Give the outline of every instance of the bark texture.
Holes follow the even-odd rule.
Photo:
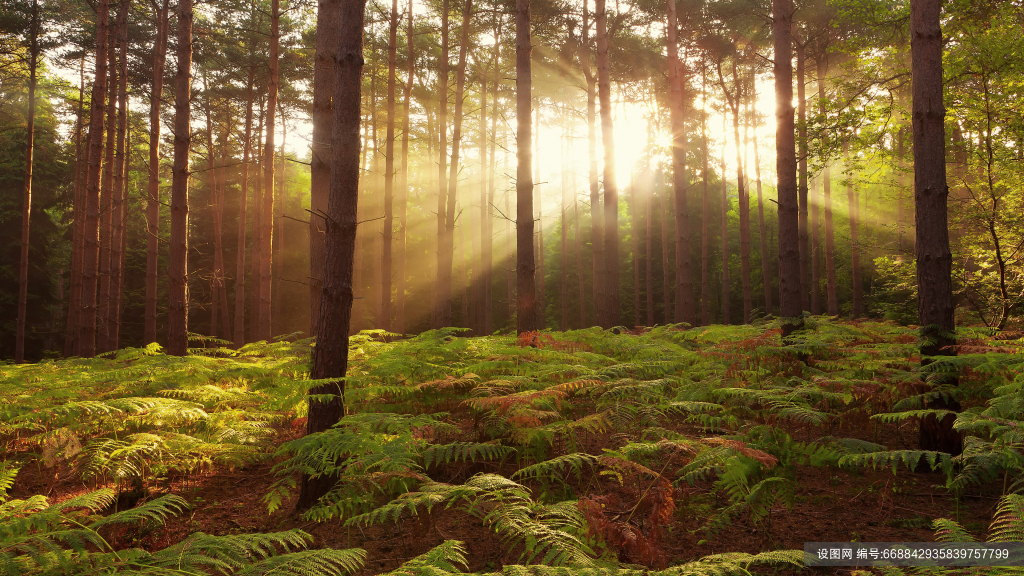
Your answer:
[[[516,0],[516,107],[517,129],[516,135],[517,155],[516,188],[516,239],[517,256],[516,261],[517,333],[536,331],[537,308],[534,250],[534,226],[532,158],[532,80],[531,73],[531,11],[530,0]]]
[[[187,353],[188,309],[187,263],[188,249],[188,238],[187,234],[188,220],[189,152],[191,144],[191,132],[190,115],[193,9],[191,0],[179,0],[178,8],[177,67],[175,82],[174,147],[174,160],[172,172],[171,207],[171,237],[170,241],[168,335],[167,350],[169,354],[183,356]]]

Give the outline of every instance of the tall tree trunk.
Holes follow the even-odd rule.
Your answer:
[[[250,277],[253,287],[250,305],[250,335],[252,340],[259,340],[263,339],[261,331],[263,312],[261,302],[262,284],[260,278],[260,271],[264,246],[262,238],[263,214],[263,184],[264,180],[261,174],[264,164],[263,149],[263,134],[266,127],[266,100],[261,93],[259,104],[259,118],[255,141],[257,143],[254,156],[257,160],[255,184],[253,199],[252,259],[250,269]]]
[[[646,277],[646,326],[654,326],[654,303],[653,280],[652,272],[653,268],[652,237],[652,213],[653,195],[649,187],[645,202],[646,213],[645,217],[646,249],[646,261],[645,265]]]
[[[832,209],[831,186],[831,169],[827,163],[822,174],[825,247],[826,280],[827,294],[827,309],[829,315],[837,316],[839,311],[835,257],[834,227]],[[819,55],[817,67],[819,101],[821,105],[820,111],[823,116],[826,112],[826,103],[825,81],[828,63],[824,55]],[[823,137],[826,141],[828,137]]]
[[[310,231],[310,335],[317,335],[320,310],[320,299],[324,274],[325,219],[330,182],[330,167],[328,163],[333,119],[331,102],[334,78],[334,59],[338,29],[338,16],[340,8],[340,0],[319,0],[316,27],[316,43],[314,61],[311,158],[310,179],[311,200]]]
[[[469,38],[469,25],[472,9],[472,0],[466,0],[464,7],[460,49],[457,70],[455,103],[451,153],[450,170],[447,181],[447,195],[444,213],[444,223],[439,250],[438,286],[440,307],[438,321],[439,326],[450,326],[452,322],[452,272],[454,257],[454,235],[459,163],[463,114],[463,106]]]
[[[23,363],[25,356],[25,338],[28,286],[28,264],[33,168],[35,113],[35,98],[38,56],[40,50],[38,42],[39,28],[39,19],[38,0],[33,0],[31,20],[29,58],[29,84],[28,89],[27,134],[25,158],[20,258],[19,263],[19,293],[16,329],[15,363]]]
[[[852,294],[852,315],[853,319],[861,318],[863,314],[863,304],[860,263],[859,222],[859,202],[857,193],[853,185],[853,175],[851,170],[847,184],[847,193],[851,248],[851,272]],[[844,146],[844,154],[847,167],[850,167],[849,148],[848,141]]]
[[[581,242],[582,242],[582,233],[580,228],[579,209],[579,200],[577,196],[573,201],[574,217],[574,235],[577,264],[577,273],[580,308],[580,322],[579,327],[582,329],[587,327],[586,303],[585,292],[585,283],[583,271],[583,262]]]
[[[360,108],[361,77],[363,64],[362,47],[364,0],[340,3],[338,38],[333,99],[333,125],[330,163],[332,167],[325,235],[325,263],[320,315],[313,357],[312,378],[336,380],[310,389],[310,395],[333,395],[329,401],[310,400],[306,434],[327,430],[344,416],[344,380],[348,365],[348,348],[353,296],[353,271],[359,190]],[[302,476],[297,507],[301,511],[313,505],[332,488],[336,479],[330,476]]]
[[[750,272],[750,238],[749,195],[745,173],[745,166],[742,153],[743,145],[740,135],[740,119],[743,97],[741,84],[735,60],[733,66],[733,77],[735,89],[735,102],[733,108],[733,132],[735,141],[737,166],[738,210],[739,216],[740,238],[741,276],[743,294],[744,324],[750,323],[752,308],[752,296]]]
[[[489,335],[491,330],[489,292],[491,279],[492,255],[492,239],[490,235],[490,201],[488,196],[489,186],[489,179],[487,147],[487,122],[488,118],[487,97],[487,70],[482,68],[480,87],[481,111],[479,127],[480,167],[480,259],[478,263],[479,277],[475,279],[477,287],[474,291],[478,312],[477,324],[474,328],[482,335]],[[497,67],[497,57],[492,56],[491,66]],[[495,49],[501,43],[495,42]]]
[[[663,193],[659,197],[659,212],[661,228],[662,254],[662,272],[663,306],[664,311],[663,324],[669,324],[675,322],[675,313],[673,309],[675,301],[672,296],[672,280],[669,269],[670,255],[669,232],[668,216],[669,210],[667,192],[663,186],[664,176],[660,171],[655,179]]]
[[[758,124],[753,105],[756,101],[756,78],[752,70],[750,83],[751,89],[748,101],[751,117],[754,163],[754,172],[758,203],[759,235],[761,258],[762,276],[765,304],[765,312],[768,316],[774,313],[769,255],[767,237],[767,232],[764,215],[764,205],[760,172],[759,151],[757,137],[757,128]]]
[[[153,49],[153,63],[152,86],[150,102],[149,165],[147,196],[147,247],[144,328],[144,345],[157,341],[156,320],[157,315],[159,236],[160,198],[160,160],[159,156],[161,124],[160,114],[163,100],[164,73],[168,40],[169,12],[169,0],[164,0],[162,6],[155,15],[157,34]]]
[[[533,165],[534,199],[536,203],[536,225],[537,229],[535,244],[536,253],[535,258],[537,272],[535,277],[537,284],[537,329],[542,330],[546,328],[546,307],[547,303],[545,291],[546,268],[544,258],[543,199],[540,180],[540,170],[539,143],[541,104],[539,99],[536,99],[536,110],[534,114],[535,127],[532,135],[534,140],[534,158]]]
[[[402,178],[399,188],[400,192],[399,205],[399,227],[396,250],[397,254],[397,266],[394,323],[393,331],[403,335],[405,328],[406,252],[407,218],[407,211],[409,192],[408,167],[409,163],[409,138],[411,107],[411,96],[413,80],[415,75],[413,12],[412,0],[409,0],[407,33],[408,63],[407,79],[404,89],[404,107],[402,133],[402,163],[401,168]]]
[[[99,245],[100,195],[100,168],[104,145],[104,121],[107,91],[107,53],[109,18],[109,0],[98,0],[97,7],[95,75],[91,101],[89,159],[89,167],[87,173],[85,223],[83,231],[84,245],[82,283],[82,302],[80,317],[79,355],[88,358],[96,355],[97,301],[97,277],[100,251]]]
[[[707,131],[707,114],[702,110],[701,118],[702,144],[702,200],[701,233],[702,237],[701,252],[701,325],[706,326],[710,324],[710,312],[709,305],[711,296],[709,290],[709,223],[710,219],[709,206],[709,151]],[[707,102],[706,77],[706,67],[702,72],[702,84],[701,88],[702,102]]]
[[[441,55],[438,74],[438,181],[436,263],[437,261],[434,310],[434,327],[438,328],[450,325],[451,313],[451,303],[450,299],[451,281],[450,264],[446,278],[444,273],[446,257],[450,262],[451,254],[447,254],[445,249],[447,229],[446,225],[447,165],[448,156],[447,143],[448,84],[449,76],[449,0],[443,0],[441,19]]]
[[[684,107],[683,64],[679,61],[678,50],[677,27],[678,19],[676,9],[675,0],[666,0],[667,24],[667,42],[670,122],[672,134],[672,178],[676,234],[675,277],[675,308],[674,321],[695,324],[696,320],[692,286],[689,217],[685,166],[686,154],[686,133]],[[666,323],[670,322],[666,296]]]
[[[531,24],[530,0],[516,0],[516,107],[517,129],[516,135],[517,155],[517,168],[516,179],[517,211],[516,226],[517,244],[516,248],[517,332],[530,332],[537,329],[536,267],[534,257],[534,228],[532,156],[532,117]]]
[[[602,141],[604,150],[604,168],[603,175],[605,192],[604,199],[604,256],[605,260],[604,281],[607,287],[605,295],[607,299],[606,316],[601,323],[602,327],[609,328],[619,324],[619,293],[618,286],[619,270],[618,195],[615,171],[615,156],[610,87],[609,41],[607,30],[607,15],[605,7],[605,0],[595,0],[595,13],[597,56],[597,79],[600,108]]]
[[[281,117],[282,133],[282,139],[279,151],[279,159],[280,165],[277,176],[274,219],[276,242],[276,247],[273,258],[274,270],[274,284],[273,293],[278,295],[273,301],[272,325],[274,334],[282,334],[286,332],[282,322],[281,313],[282,299],[281,287],[285,277],[284,268],[285,239],[284,234],[285,174],[285,148],[287,136],[287,128],[286,117],[283,109],[278,109]]]
[[[211,303],[210,336],[217,337],[219,333],[218,318],[219,320],[218,279],[223,269],[222,253],[219,249],[220,245],[220,226],[217,220],[217,190],[218,186],[217,173],[214,149],[213,127],[210,109],[210,85],[208,79],[208,75],[204,69],[203,77],[204,89],[204,106],[203,111],[206,121],[207,172],[209,177],[209,186],[210,196],[209,205],[213,212],[214,236],[214,261],[211,279]]]
[[[251,157],[254,95],[255,69],[250,66],[247,87],[247,97],[245,128],[243,147],[243,158],[241,168],[241,187],[239,205],[239,217],[235,275],[234,332],[234,345],[238,348],[242,347],[245,342],[244,330],[245,288],[246,238],[247,213],[249,178],[249,168]],[[314,203],[311,221],[317,218],[316,206]],[[314,167],[317,157],[314,152],[313,159]],[[313,135],[314,147],[318,136]],[[311,232],[311,238],[317,236]]]
[[[193,9],[191,0],[179,0],[178,9],[177,68],[175,83],[174,146],[174,161],[172,173],[170,262],[169,267],[169,317],[167,350],[169,354],[183,356],[187,353],[188,307],[187,268],[188,244],[188,201],[189,157],[191,138],[190,113]]]
[[[220,337],[225,340],[232,340],[233,334],[231,330],[227,291],[226,263],[223,256],[223,249],[224,241],[223,237],[224,223],[225,191],[227,187],[227,178],[226,169],[229,153],[228,149],[230,144],[229,131],[232,124],[231,107],[225,105],[225,115],[223,129],[220,138],[220,145],[221,156],[218,168],[218,180],[220,184],[217,193],[215,215],[217,227],[221,230],[217,233],[216,250],[219,254],[219,259],[221,263],[217,297],[220,303],[220,321],[222,328]]]
[[[632,168],[630,173],[629,199],[630,209],[632,219],[631,226],[632,247],[634,280],[634,326],[642,326],[643,324],[641,313],[641,284],[640,280],[641,256],[639,248],[640,225],[639,206],[637,200],[636,187]]]
[[[597,111],[596,107],[597,93],[597,77],[591,72],[590,61],[591,47],[590,43],[587,0],[584,0],[582,16],[582,39],[579,60],[585,76],[587,87],[587,109],[589,176],[589,185],[591,205],[593,266],[593,276],[595,323],[602,326],[607,315],[606,309],[608,304],[606,293],[607,283],[603,280],[605,276],[604,238],[603,227],[604,218],[601,203],[597,155]]]
[[[108,339],[107,350],[118,350],[120,331],[120,314],[122,298],[124,252],[123,248],[127,216],[126,195],[126,171],[129,163],[126,156],[128,130],[127,65],[128,40],[127,35],[127,16],[130,6],[130,0],[122,0],[122,5],[119,11],[117,22],[119,80],[117,98],[117,129],[115,157],[113,169],[111,247],[110,284],[109,297],[110,303],[107,328]]]
[[[911,0],[911,33],[912,107],[917,278],[918,284],[918,309],[922,341],[921,349],[922,365],[933,361],[934,356],[955,355],[954,316],[951,275],[951,255],[947,222],[947,207],[948,191],[946,172],[942,61],[942,36],[940,24],[941,3],[937,0]],[[920,449],[941,451],[957,455],[963,450],[961,434],[953,428],[956,415],[948,413],[940,420],[932,413],[921,419],[919,442]],[[960,403],[940,397],[929,402],[927,408],[960,411]]]
[[[726,131],[726,119],[724,115],[722,130],[723,138],[720,162],[721,198],[721,257],[722,261],[721,286],[722,324],[731,324],[730,303],[730,298],[728,250],[728,212],[729,204],[727,191],[726,168],[725,160],[726,146],[724,135]]]
[[[796,157],[795,131],[793,111],[792,26],[793,7],[792,0],[772,0],[773,16],[774,66],[776,113],[776,167],[778,182],[779,272],[780,314],[784,318],[782,329],[784,339],[802,326],[802,301],[800,255],[799,211]]]
[[[101,218],[100,225],[99,288],[97,307],[98,312],[97,327],[97,352],[105,352],[110,350],[109,340],[110,296],[110,273],[112,249],[114,157],[116,145],[117,121],[118,68],[116,58],[116,38],[118,26],[116,21],[108,30],[107,54],[109,83],[106,125],[107,138],[105,144],[100,203]],[[126,9],[121,4],[118,11],[120,20],[120,13]]]
[[[484,259],[482,265],[484,286],[484,334],[491,334],[494,330],[493,325],[494,249],[493,245],[494,231],[494,221],[491,210],[495,204],[497,133],[497,125],[499,106],[499,86],[500,76],[499,71],[500,41],[494,44],[491,119],[491,139],[489,160],[490,166],[488,173],[488,198],[485,218],[487,232],[484,237]],[[495,37],[500,37],[503,25],[503,19],[499,19]]]
[[[385,150],[385,163],[384,212],[382,244],[381,293],[381,319],[380,328],[389,331],[393,331],[392,288],[393,215],[395,163],[394,152],[395,127],[396,62],[398,19],[398,0],[392,0],[388,55],[389,61],[387,95],[387,120]]]
[[[76,145],[75,188],[73,208],[71,277],[64,349],[64,356],[69,357],[76,354],[79,331],[79,320],[81,304],[82,278],[83,235],[85,208],[85,184],[84,179],[88,161],[87,152],[82,145],[82,134],[84,127],[84,86],[85,55],[83,54],[80,63],[80,84],[75,137]]]
[[[275,184],[274,180],[275,168],[274,160],[275,146],[275,116],[277,107],[279,80],[280,0],[271,0],[271,26],[266,119],[266,140],[264,148],[261,233],[260,270],[260,299],[259,338],[265,340],[272,339],[272,257]]]
[[[569,169],[567,161],[568,133],[568,123],[565,118],[565,110],[563,104],[563,131],[560,143],[561,167],[562,178],[560,194],[560,239],[561,243],[560,260],[560,309],[559,313],[560,321],[560,330],[564,331],[568,330],[568,264],[567,205],[567,195],[569,183],[568,179]]]
[[[802,302],[802,310],[811,310],[811,294],[812,290],[811,271],[811,250],[808,217],[809,213],[807,157],[808,153],[806,119],[805,76],[805,44],[796,43],[797,59],[797,89],[798,111],[799,147],[798,169],[799,217],[799,226]]]

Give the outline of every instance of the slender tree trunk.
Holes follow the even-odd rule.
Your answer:
[[[275,186],[274,178],[275,168],[274,160],[275,146],[275,116],[277,107],[279,82],[280,0],[271,0],[271,21],[270,52],[268,62],[269,70],[267,96],[266,128],[266,141],[264,147],[261,233],[260,270],[260,298],[259,339],[270,340],[272,336],[272,269],[273,225]]]
[[[726,149],[725,137],[723,139],[720,160],[721,200],[721,256],[722,260],[721,289],[722,324],[731,324],[730,304],[729,291],[730,293],[729,279],[728,244],[728,212],[729,204],[727,192],[726,169],[725,159]],[[722,135],[726,134],[726,120],[723,115]]]
[[[735,89],[735,96],[733,110],[733,130],[736,151],[737,169],[738,211],[739,216],[740,236],[741,277],[743,292],[744,324],[750,323],[752,308],[752,296],[750,272],[750,239],[749,196],[745,174],[745,166],[742,153],[743,145],[740,135],[740,119],[743,97],[741,84],[736,62],[733,62],[733,77]]]
[[[911,33],[912,107],[917,276],[919,289],[918,304],[922,341],[921,350],[922,364],[931,363],[934,356],[955,355],[954,314],[951,275],[951,255],[947,222],[947,207],[948,191],[946,172],[942,62],[941,3],[937,0],[912,0],[911,5]],[[940,420],[932,413],[921,419],[919,442],[920,449],[941,451],[957,455],[962,451],[962,436],[952,427],[957,416],[948,413]],[[940,397],[928,403],[927,408],[960,411],[960,403]]]
[[[577,273],[580,308],[580,322],[579,327],[582,329],[587,327],[585,288],[585,283],[583,271],[583,265],[582,248],[581,244],[582,240],[582,233],[580,228],[579,209],[579,198],[574,198],[573,206],[574,212],[574,231],[575,247],[577,263]]]
[[[646,277],[646,326],[654,326],[654,304],[653,281],[652,224],[652,213],[653,195],[649,188],[645,201],[646,215],[645,219],[646,247],[646,261],[645,265]]]
[[[853,185],[853,176],[851,171],[847,183],[847,192],[849,219],[851,247],[851,271],[852,293],[852,319],[857,319],[863,317],[863,304],[860,263],[859,222],[859,202],[857,193]],[[847,142],[844,146],[844,154],[847,166],[850,167],[849,146]]]
[[[243,158],[241,168],[241,188],[239,206],[239,216],[237,246],[234,315],[234,344],[238,349],[245,344],[244,330],[246,241],[247,212],[249,179],[249,168],[251,157],[254,95],[255,69],[250,67],[247,85],[247,99],[244,140],[243,145]],[[317,217],[316,205],[312,205],[314,209],[311,221]],[[314,167],[317,160],[315,152],[313,158]],[[318,142],[316,134],[313,138],[314,144]],[[311,233],[311,239],[317,235]]]
[[[219,333],[218,318],[219,320],[218,279],[223,269],[222,253],[220,249],[220,223],[218,222],[217,207],[218,200],[217,195],[218,182],[214,150],[213,127],[210,109],[210,87],[206,71],[205,70],[203,75],[204,87],[204,112],[206,123],[207,172],[209,179],[210,200],[209,205],[213,212],[214,236],[214,261],[211,282],[211,303],[210,336],[217,337]]]
[[[344,379],[348,365],[349,326],[351,319],[353,296],[353,271],[359,190],[360,108],[361,77],[363,64],[362,47],[364,0],[340,3],[338,51],[334,76],[333,109],[334,119],[330,163],[332,167],[325,235],[325,266],[316,346],[313,353],[312,378],[336,380],[310,389],[310,395],[333,395],[329,401],[310,401],[307,425],[307,435],[327,430],[344,416]],[[329,476],[311,477],[303,474],[297,508],[303,511],[314,504],[333,487],[336,478]]]
[[[171,228],[169,278],[169,321],[167,350],[169,354],[183,356],[187,353],[188,307],[187,267],[188,245],[188,203],[189,153],[191,142],[190,109],[191,89],[192,39],[193,10],[191,0],[179,0],[178,9],[177,70],[175,82],[174,147],[174,161],[172,175],[171,206]]]
[[[640,295],[641,289],[640,276],[641,260],[642,260],[639,248],[640,224],[639,208],[638,204],[634,177],[631,168],[629,192],[629,206],[632,218],[631,227],[632,246],[634,281],[634,326],[642,326],[643,324],[641,313],[641,300]]]
[[[450,263],[447,276],[444,272],[446,257],[450,262],[451,254],[446,254],[446,197],[448,189],[446,169],[448,156],[447,139],[448,88],[449,72],[449,0],[443,0],[441,19],[441,55],[438,74],[438,183],[436,260],[437,264],[437,279],[435,285],[434,328],[449,326],[451,322],[451,303],[450,299],[451,283]]]
[[[168,40],[169,12],[169,0],[164,0],[162,6],[156,15],[157,34],[153,50],[153,64],[152,87],[150,102],[149,167],[147,195],[147,254],[146,275],[144,345],[157,341],[156,321],[157,315],[159,236],[160,198],[160,143],[161,121],[160,116],[163,100],[164,73]]]
[[[404,89],[404,108],[402,132],[402,164],[401,168],[402,178],[399,188],[400,192],[399,205],[399,227],[396,250],[397,254],[397,264],[394,331],[404,335],[405,327],[406,254],[407,214],[409,191],[408,169],[409,163],[409,138],[411,107],[411,97],[413,81],[415,74],[413,11],[412,0],[409,0],[407,33],[408,63],[407,79]]]
[[[37,77],[37,67],[39,51],[38,37],[39,31],[39,19],[38,0],[33,0],[31,22],[29,56],[29,82],[28,91],[27,132],[24,178],[21,238],[21,245],[19,267],[19,293],[16,332],[15,363],[23,363],[25,359],[25,338],[28,285],[28,264],[33,168],[35,112],[35,96]]]
[[[88,162],[87,151],[83,149],[82,134],[84,127],[84,81],[85,57],[84,53],[80,62],[80,84],[75,137],[76,143],[75,190],[73,209],[71,277],[64,349],[64,356],[69,357],[76,354],[79,332],[79,321],[82,293],[83,232],[85,209],[85,185],[84,178]]]
[[[280,108],[279,113],[281,117],[282,133],[282,139],[279,151],[279,157],[280,167],[277,175],[274,219],[276,242],[276,249],[273,256],[274,274],[273,293],[278,295],[273,301],[272,325],[274,334],[284,334],[285,330],[281,316],[282,296],[281,287],[285,277],[284,270],[284,262],[285,244],[284,231],[285,175],[285,147],[287,136],[287,125],[284,110]]]
[[[701,232],[702,236],[701,255],[701,325],[706,326],[710,324],[710,312],[709,305],[711,296],[709,290],[709,232],[708,227],[710,218],[709,207],[709,150],[707,132],[707,114],[703,110],[701,116],[702,146],[702,203]],[[702,101],[706,102],[707,95],[706,84],[706,68],[702,72]]]
[[[540,180],[540,170],[539,143],[541,104],[540,100],[536,99],[536,111],[534,115],[535,126],[533,134],[534,142],[534,158],[533,162],[534,186],[534,199],[536,203],[536,225],[537,229],[535,244],[536,253],[535,258],[537,270],[536,276],[537,288],[537,312],[538,316],[536,325],[538,330],[546,329],[546,309],[547,303],[545,290],[546,270],[545,261],[543,217],[543,196]]]
[[[484,334],[491,334],[494,329],[493,307],[494,269],[494,221],[491,209],[494,205],[495,199],[496,175],[497,125],[499,106],[499,90],[500,42],[494,43],[491,121],[490,168],[488,172],[488,199],[485,218],[487,224],[483,251],[485,255],[483,264],[484,298]],[[495,36],[500,38],[504,20],[499,18]]]
[[[532,116],[531,23],[530,0],[516,0],[516,107],[517,129],[516,135],[517,155],[517,172],[516,176],[517,208],[516,228],[517,242],[516,272],[517,308],[517,332],[531,332],[537,329],[536,267],[534,257],[534,229],[532,157]]]
[[[100,225],[100,245],[97,335],[97,352],[105,352],[110,350],[109,335],[109,324],[111,313],[111,266],[113,231],[113,203],[114,159],[117,140],[117,122],[118,68],[116,58],[116,39],[120,15],[126,8],[120,4],[118,12],[118,20],[108,30],[107,54],[109,83],[106,125],[107,138],[105,144],[100,205],[101,216]]]
[[[398,19],[398,0],[392,0],[392,6],[389,33],[389,43],[388,54],[389,62],[387,92],[387,120],[385,150],[385,162],[384,213],[382,243],[381,292],[381,328],[388,331],[393,331],[392,288],[393,217],[395,164],[394,151],[395,125],[396,62]]]
[[[760,172],[759,151],[757,137],[757,120],[752,106],[756,101],[756,79],[752,70],[751,77],[751,90],[748,105],[750,106],[751,116],[754,163],[754,172],[758,203],[759,235],[762,270],[762,276],[765,304],[765,312],[768,316],[774,313],[769,255],[767,237],[767,232],[764,215],[764,205]]]
[[[252,234],[253,240],[252,259],[250,269],[250,277],[253,287],[250,305],[250,335],[252,340],[259,340],[263,339],[261,331],[263,313],[261,303],[262,284],[260,278],[260,270],[264,245],[261,232],[263,224],[263,179],[261,175],[264,163],[263,152],[263,134],[266,127],[266,101],[261,94],[259,105],[259,115],[258,126],[255,140],[257,144],[254,156],[257,160],[255,184],[255,189],[253,195],[253,209],[254,207]]]
[[[227,340],[231,340],[233,336],[230,323],[230,313],[228,304],[227,289],[226,263],[223,256],[223,249],[224,241],[223,237],[224,223],[225,191],[227,187],[227,178],[226,169],[229,154],[228,149],[230,144],[229,137],[229,131],[232,124],[231,107],[225,105],[225,116],[220,141],[221,158],[217,169],[219,185],[217,193],[215,212],[216,224],[220,231],[216,236],[217,250],[220,262],[220,271],[217,294],[215,294],[220,304],[220,322],[222,327],[220,338]]]
[[[607,310],[608,300],[606,295],[605,268],[603,223],[604,219],[601,202],[598,165],[596,148],[597,144],[597,79],[591,71],[590,62],[591,47],[590,43],[587,0],[584,0],[582,16],[582,38],[579,60],[585,76],[587,87],[587,119],[588,133],[589,183],[591,206],[592,233],[593,272],[595,323],[602,326],[608,314]]]
[[[791,0],[772,0],[773,24],[775,93],[776,109],[776,162],[778,181],[779,271],[780,313],[784,319],[782,329],[784,339],[802,326],[802,298],[800,260],[799,202],[797,177],[795,131],[793,112],[792,27],[793,6]]]
[[[606,316],[601,323],[602,327],[609,328],[618,324],[620,320],[618,280],[619,272],[618,197],[615,170],[615,155],[610,86],[609,41],[607,31],[607,15],[605,7],[605,0],[595,0],[595,16],[596,30],[598,95],[600,104],[601,129],[604,152],[604,171],[603,175],[605,192],[604,199],[604,250],[605,266],[603,271],[607,298]]]
[[[831,186],[831,168],[827,163],[822,174],[825,246],[826,281],[827,291],[827,309],[829,315],[838,316],[839,312],[835,258],[834,227],[832,209]],[[826,113],[825,104],[826,100],[825,83],[828,63],[823,55],[818,58],[817,70],[818,74],[818,89],[822,115]]]
[[[672,179],[674,203],[674,214],[676,230],[675,281],[675,308],[674,321],[696,324],[696,320],[692,286],[689,217],[685,166],[687,141],[686,135],[684,105],[683,66],[678,57],[677,18],[675,0],[667,0],[667,43],[670,121],[672,134]],[[666,323],[670,321],[667,292],[668,281],[666,275]],[[664,256],[667,263],[667,249]]]
[[[99,259],[100,181],[100,168],[103,151],[104,133],[103,120],[105,113],[107,90],[107,51],[109,20],[109,0],[98,0],[97,7],[96,42],[96,64],[91,102],[89,155],[89,167],[87,173],[85,223],[83,233],[84,243],[82,285],[82,304],[80,315],[79,355],[88,359],[96,355],[97,303],[97,279]]]
[[[121,300],[122,272],[124,253],[122,246],[125,233],[126,211],[126,184],[125,180],[127,160],[126,155],[128,111],[127,88],[127,15],[130,5],[129,0],[123,0],[117,20],[118,53],[117,130],[113,170],[113,181],[111,207],[111,244],[109,306],[107,322],[107,350],[114,350],[118,349]]]
[[[808,217],[809,213],[807,156],[808,155],[806,119],[805,77],[805,46],[798,43],[796,47],[797,57],[797,83],[799,146],[798,171],[800,260],[801,268],[802,310],[811,310],[811,294],[812,290],[811,271],[811,250]]]
[[[564,331],[568,330],[568,262],[567,205],[568,179],[569,167],[567,161],[568,131],[568,124],[565,120],[564,105],[563,106],[563,132],[560,144],[562,180],[560,194],[560,239],[561,243],[560,260],[560,330]]]
[[[491,241],[488,230],[489,220],[488,188],[487,123],[487,79],[486,69],[481,69],[480,96],[481,106],[479,124],[480,186],[480,259],[478,263],[479,277],[475,278],[474,298],[477,303],[478,317],[474,330],[483,335],[489,334],[486,317],[489,310],[489,304],[487,300],[487,285],[491,263]],[[495,66],[498,62],[492,61]],[[495,46],[500,43],[496,41]]]

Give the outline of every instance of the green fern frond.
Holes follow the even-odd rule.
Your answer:
[[[843,456],[838,463],[840,467],[850,466],[859,467],[865,467],[869,466],[873,469],[889,465],[895,473],[900,463],[905,464],[909,470],[915,470],[923,457],[933,470],[942,470],[948,474],[952,473],[952,462],[949,454],[942,452],[914,450],[899,450],[897,451],[876,452],[864,454],[852,454]]]
[[[462,574],[460,567],[467,567],[466,550],[462,541],[452,540],[445,540],[443,543],[420,555],[404,563],[399,567],[383,576],[424,576],[432,574],[439,576],[447,574]]]
[[[512,475],[512,479],[544,479],[551,480],[569,472],[575,472],[579,479],[584,467],[592,467],[598,462],[599,457],[584,453],[577,452],[560,456],[529,466],[520,469]]]
[[[459,461],[474,462],[504,459],[515,452],[514,448],[488,443],[478,443],[459,442],[445,445],[432,445],[423,451],[422,455],[424,463],[424,469],[428,469],[434,465],[446,464]]]
[[[952,520],[940,518],[933,521],[932,528],[935,532],[934,536],[936,541],[943,542],[975,542],[978,540],[972,535],[957,522]]]
[[[989,531],[989,542],[1007,542],[1024,541],[1024,495],[1016,494],[1008,494],[1001,498]]]

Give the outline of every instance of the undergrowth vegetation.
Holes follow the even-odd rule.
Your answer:
[[[993,485],[1000,499],[988,534],[973,534],[954,519],[934,518],[937,539],[1024,540],[1024,343],[1018,336],[980,330],[960,330],[958,355],[920,367],[916,332],[886,323],[850,323],[811,319],[794,344],[783,348],[775,325],[706,327],[665,326],[617,334],[600,330],[465,338],[459,329],[432,331],[406,340],[375,331],[353,337],[346,393],[347,416],[327,432],[297,437],[306,408],[311,341],[291,338],[230,350],[206,340],[186,358],[166,357],[158,347],[125,350],[98,358],[0,366],[0,436],[5,444],[0,479],[0,573],[339,574],[364,570],[362,549],[306,548],[312,541],[304,531],[224,535],[194,534],[165,548],[148,550],[109,536],[116,525],[144,531],[190,509],[190,502],[171,489],[222,469],[272,462],[276,478],[262,497],[269,512],[292,509],[301,473],[334,478],[334,489],[302,519],[359,528],[414,520],[430,534],[441,511],[453,511],[498,535],[514,561],[495,567],[508,576],[572,574],[743,574],[759,563],[801,568],[803,551],[779,549],[772,517],[793,506],[802,477],[811,469],[857,473],[884,467],[896,475],[931,469],[951,499]],[[693,486],[703,486],[716,497],[695,531],[708,540],[739,523],[760,534],[764,552],[678,557],[671,553],[673,520],[696,509],[685,504]],[[956,456],[895,446],[893,436],[930,412],[929,400],[941,395],[963,405],[955,426],[965,436],[964,453]],[[449,540],[399,566],[393,574],[462,574],[469,568],[463,544]],[[50,483],[84,482],[89,490],[53,503],[40,493],[15,499],[19,471],[30,467]]]

